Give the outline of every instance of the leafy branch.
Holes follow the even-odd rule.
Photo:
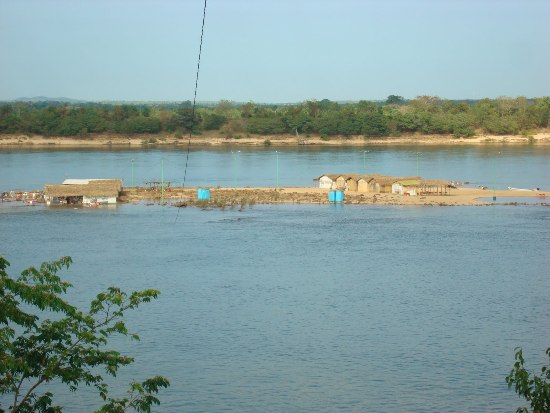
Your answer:
[[[113,334],[130,335],[132,339],[139,340],[139,335],[129,333],[124,320],[125,313],[158,297],[159,291],[151,289],[127,293],[116,287],[111,287],[96,296],[87,312],[83,312],[62,297],[72,285],[58,277],[57,272],[64,268],[68,268],[72,262],[71,257],[64,257],[56,261],[43,263],[39,269],[32,267],[22,272],[17,279],[12,278],[5,272],[10,263],[0,256],[0,394],[13,394],[13,401],[9,407],[9,412],[62,412],[61,406],[53,406],[53,395],[48,392],[38,395],[37,390],[41,384],[56,381],[66,384],[74,392],[83,384],[96,388],[101,398],[108,403],[100,411],[125,411],[129,408],[139,411],[148,412],[152,404],[158,404],[159,400],[154,395],[161,389],[169,386],[168,380],[158,375],[141,383],[134,382],[130,384],[129,397],[118,399],[108,397],[108,389],[97,369],[102,367],[107,375],[115,377],[119,368],[132,363],[133,359],[114,350],[105,349]],[[59,314],[54,321],[44,317],[55,313]],[[28,312],[26,308],[34,308],[39,314]]]
[[[542,367],[540,376],[535,375],[528,372],[525,367],[525,362],[521,348],[516,348],[514,367],[506,378],[509,388],[513,386],[517,394],[530,403],[533,413],[545,413],[550,412],[550,364]],[[522,407],[517,409],[516,413],[528,413],[528,408]],[[546,349],[546,353],[550,361],[550,347]]]

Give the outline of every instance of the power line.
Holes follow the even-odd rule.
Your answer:
[[[191,127],[189,133],[185,168],[184,177],[182,187],[183,188],[185,187],[186,177],[188,166],[191,139],[195,121],[196,99],[197,95],[198,83],[200,68],[203,40],[205,22],[206,12],[207,0],[204,0],[203,14],[201,32],[199,51],[197,65],[195,84],[194,95],[192,109]]]
[[[197,95],[198,83],[202,50],[206,14],[207,0],[204,0],[203,12],[203,16],[202,20],[200,41],[195,82],[194,95],[192,108],[191,127],[190,127],[188,140],[185,166],[184,175],[182,186],[182,192],[185,187],[186,177],[187,173],[192,133],[194,127],[195,121],[196,99]],[[179,210],[182,208],[178,208],[178,212],[175,220],[176,222],[179,215]]]

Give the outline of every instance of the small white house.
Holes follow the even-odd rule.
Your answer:
[[[339,175],[332,175],[324,174],[326,175],[322,175],[315,179],[315,180],[319,182],[319,188],[333,189],[335,186],[335,182]]]
[[[406,195],[411,196],[417,196],[417,189],[420,184],[420,180],[401,180],[393,183],[392,186],[392,194]]]

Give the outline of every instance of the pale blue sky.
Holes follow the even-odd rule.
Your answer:
[[[198,95],[198,101],[228,100],[266,102],[295,102],[311,99],[351,100],[384,99],[392,93],[408,98],[428,94],[451,99],[525,95],[529,97],[550,95],[550,0],[208,0],[208,5]],[[0,99],[37,96],[66,97],[89,100],[192,100],[203,0],[0,0]]]

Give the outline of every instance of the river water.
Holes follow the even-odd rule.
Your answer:
[[[502,188],[550,188],[550,146],[522,145],[492,145],[451,146],[375,146],[330,148],[324,147],[254,148],[250,147],[192,148],[188,162],[185,148],[93,150],[17,150],[0,150],[0,191],[40,189],[47,183],[58,183],[67,178],[123,178],[126,186],[143,185],[145,181],[159,181],[163,179],[177,185],[182,185],[187,165],[186,185],[235,186],[276,186],[278,181],[280,186],[309,186],[313,184],[313,179],[324,173],[376,173],[398,176],[418,175],[432,179],[444,179]]]
[[[117,347],[136,357],[135,364],[121,371],[120,382],[161,374],[169,377],[173,385],[161,394],[162,406],[155,411],[184,412],[335,412],[388,412],[495,412],[514,411],[521,401],[503,380],[513,365],[514,347],[522,346],[529,365],[538,370],[550,341],[550,278],[550,208],[539,206],[427,207],[279,205],[223,210],[177,209],[162,206],[126,205],[105,209],[27,207],[0,203],[0,254],[11,262],[10,273],[15,274],[26,266],[69,254],[75,262],[65,276],[76,285],[69,297],[78,304],[89,302],[94,293],[112,284],[128,289],[158,288],[161,297],[128,317],[131,330],[140,333],[142,341],[116,340]],[[135,159],[134,180],[149,179],[147,165],[157,165],[164,158],[167,176],[182,177],[167,166],[183,154],[157,150],[149,152],[22,152],[0,153],[3,186],[26,188],[67,177],[125,177],[121,159]],[[239,153],[199,150],[190,153],[189,183],[215,183],[238,157],[238,185],[268,185],[273,179],[263,168],[273,160],[273,151],[243,151]],[[320,173],[363,167],[363,154],[350,149],[331,151],[283,151],[279,159],[281,184],[307,185]],[[423,149],[425,164],[420,163],[421,174],[484,183],[484,171],[494,170],[482,148],[459,148],[455,157],[444,147],[439,152]],[[531,187],[548,178],[549,152],[525,147],[502,153],[495,163],[500,185]],[[366,155],[377,172],[401,174],[417,167],[412,148],[376,149]],[[54,389],[69,412],[91,411],[100,398],[84,388],[73,394]],[[291,165],[290,158],[301,161],[300,165]],[[296,177],[282,171],[293,168]]]

